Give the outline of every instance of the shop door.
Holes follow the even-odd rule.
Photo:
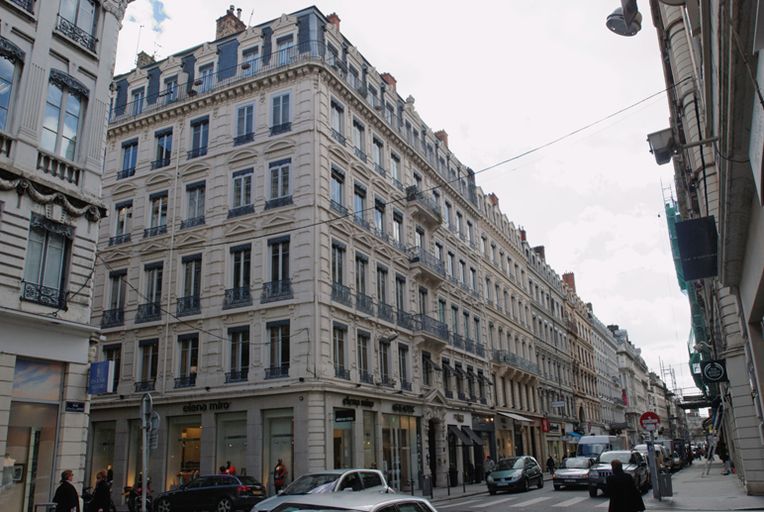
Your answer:
[[[412,472],[413,463],[412,438],[415,434],[416,421],[414,417],[385,415],[385,423],[383,427],[383,470],[389,485],[398,490],[407,492],[412,489],[414,476]]]
[[[515,456],[525,455],[524,447],[522,431],[521,429],[515,429],[514,433],[515,445]]]

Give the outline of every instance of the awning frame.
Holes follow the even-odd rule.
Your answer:
[[[499,411],[498,414],[499,414],[513,420],[523,422],[529,423],[533,423],[533,420],[518,414],[509,412],[505,412]]]

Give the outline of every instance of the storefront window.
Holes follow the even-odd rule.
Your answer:
[[[217,449],[215,462],[217,467],[229,463],[236,468],[237,474],[246,475],[247,471],[245,460],[247,447],[246,412],[217,414]]]
[[[101,470],[105,470],[114,463],[115,435],[115,422],[98,422],[92,424],[92,443],[90,451],[91,454],[89,482],[94,485],[96,481],[95,475]]]
[[[416,418],[412,416],[383,415],[382,441],[383,445],[383,470],[391,486],[400,490],[409,491],[418,479],[416,432]]]
[[[376,460],[377,452],[376,423],[376,413],[372,411],[363,411],[363,430],[364,432],[363,439],[364,468],[376,468],[377,464]]]
[[[335,418],[333,433],[333,457],[335,469],[350,468],[354,466],[353,461],[353,429],[354,421],[337,421]]]
[[[199,471],[201,436],[201,416],[184,416],[182,417],[174,417],[169,419],[167,457],[167,471],[165,479],[165,489],[172,489],[190,481]]]
[[[263,410],[263,423],[264,427],[263,438],[263,467],[262,482],[268,486],[269,491],[273,492],[273,470],[280,459],[285,466],[288,472],[286,483],[292,482],[295,471],[293,461],[293,413],[292,409]]]
[[[138,475],[141,471],[141,467],[142,461],[141,457],[142,449],[142,433],[140,420],[129,420],[129,427],[128,454],[128,464],[126,485],[130,486],[134,485]]]

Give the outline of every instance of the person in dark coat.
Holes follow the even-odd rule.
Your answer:
[[[65,470],[61,476],[61,482],[55,493],[52,501],[56,503],[56,512],[71,512],[73,511],[80,512],[79,496],[74,486],[71,482],[73,477],[73,472],[70,470]]]
[[[632,477],[623,471],[621,460],[614,459],[611,463],[613,474],[607,478],[607,492],[610,498],[609,507],[609,512],[640,512],[646,510],[640,493]]]
[[[90,506],[90,510],[94,512],[109,512],[111,509],[111,503],[110,486],[108,481],[107,472],[102,470],[97,473],[96,478],[96,484],[93,496],[93,499]]]

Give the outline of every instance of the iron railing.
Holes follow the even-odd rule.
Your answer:
[[[334,282],[332,284],[332,300],[339,302],[348,306],[352,305],[351,291],[350,288],[340,283]]]
[[[414,328],[414,316],[411,314],[401,310],[398,310],[396,316],[396,323],[401,327],[411,330]]]
[[[192,159],[207,155],[208,148],[205,144],[205,146],[201,146],[193,148],[187,152],[187,159]]]
[[[224,300],[223,309],[226,309],[244,306],[252,304],[251,292],[248,286],[246,287],[238,287],[226,289],[224,295]]]
[[[131,233],[125,233],[117,235],[110,237],[109,242],[109,246],[118,245],[124,243],[131,242]]]
[[[291,279],[287,278],[282,280],[273,281],[264,283],[261,298],[261,303],[273,302],[276,301],[289,299],[293,298],[293,293]]]
[[[191,295],[189,296],[181,297],[177,299],[177,307],[176,316],[182,316],[196,314],[200,313],[201,309],[200,300],[200,295]]]
[[[139,304],[137,310],[135,321],[137,323],[141,323],[155,321],[161,319],[161,306],[160,302],[148,302],[150,303]]]
[[[265,368],[265,378],[268,379],[284,378],[289,376],[289,364],[283,363],[282,365],[273,367]]]
[[[205,224],[205,216],[203,215],[198,216],[182,220],[181,223],[180,229],[186,229],[194,227]]]
[[[272,136],[284,133],[291,131],[291,122],[281,123],[270,127],[270,135]]]
[[[254,133],[247,133],[242,135],[241,135],[234,137],[234,138],[233,142],[234,146],[242,145],[254,141]]]
[[[445,265],[439,258],[422,247],[414,247],[409,254],[410,263],[418,263],[439,276],[444,279],[446,278]]]
[[[336,212],[343,216],[347,216],[348,214],[348,210],[346,207],[339,203],[334,200],[330,200],[330,208]]]
[[[57,30],[65,35],[70,39],[74,41],[81,46],[94,53],[96,49],[96,39],[93,35],[78,27],[72,22],[58,15],[58,19]]]
[[[231,218],[248,214],[254,213],[255,209],[253,204],[247,204],[249,205],[244,205],[232,208],[228,210],[228,218]]]
[[[372,315],[374,314],[374,303],[372,297],[361,293],[356,293],[356,309],[367,314]]]
[[[448,328],[447,324],[423,314],[419,314],[415,316],[415,324],[418,330],[431,334],[446,342],[448,341]]]
[[[293,204],[293,197],[290,193],[290,195],[280,197],[266,200],[265,208],[266,210],[270,209],[289,205]]]
[[[384,303],[379,303],[377,307],[377,314],[378,318],[390,322],[394,322],[394,309],[391,305]]]
[[[369,372],[365,370],[360,370],[359,373],[359,377],[361,382],[369,384],[373,384],[373,375]]]
[[[248,368],[243,368],[238,370],[233,370],[229,372],[226,372],[225,377],[225,382],[228,383],[240,382],[244,382],[248,380]]]
[[[335,377],[340,378],[346,380],[350,380],[350,370],[346,368],[343,366],[335,366]]]
[[[174,388],[183,388],[194,387],[196,383],[196,378],[197,374],[193,373],[188,375],[179,377],[174,379]]]
[[[102,328],[106,328],[124,325],[124,309],[121,308],[117,309],[104,310],[102,314],[101,325]]]
[[[131,167],[131,168],[124,169],[117,172],[116,179],[118,180],[125,179],[134,175],[135,173],[136,168],[135,167]]]
[[[138,381],[134,383],[134,388],[136,393],[143,392],[153,391],[155,388],[155,381],[153,378],[152,380]]]
[[[165,167],[169,165],[171,160],[170,156],[165,158],[159,159],[158,159],[151,162],[150,166],[152,170],[153,170]]]
[[[33,10],[34,0],[10,0],[11,2],[12,3],[17,5],[28,12],[34,14]]]
[[[144,238],[147,238],[160,235],[167,233],[167,224],[162,224],[164,225],[160,225],[144,229]]]

